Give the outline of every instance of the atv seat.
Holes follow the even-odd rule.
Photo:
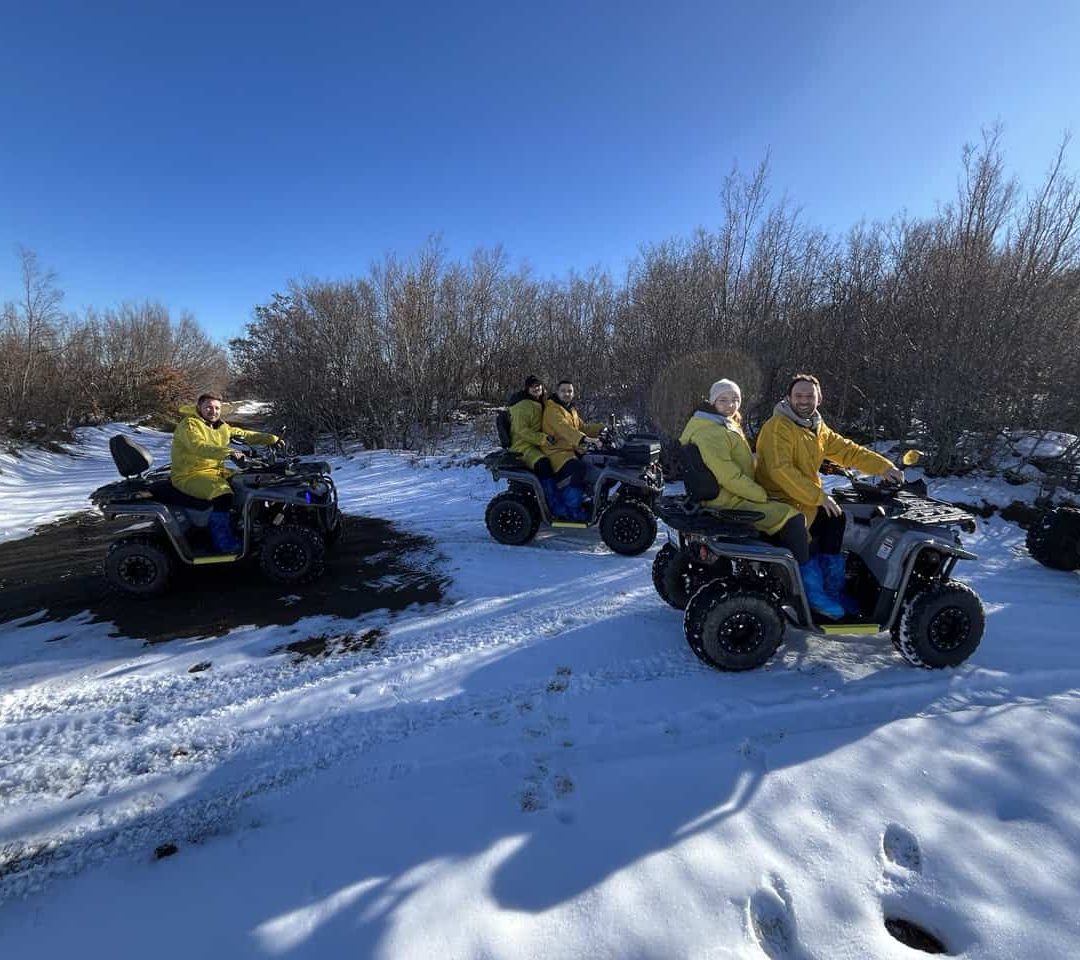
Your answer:
[[[519,453],[501,448],[485,456],[483,462],[485,467],[491,470],[503,470],[518,469],[531,472]]]
[[[153,463],[153,458],[147,449],[137,442],[122,434],[117,434],[110,438],[109,445],[110,452],[119,473],[127,479],[138,476],[149,470]]]
[[[166,505],[198,510],[208,510],[212,508],[211,501],[197,498],[189,495],[174,487],[170,481],[166,479],[153,481],[148,487],[155,500]]]
[[[697,446],[693,443],[688,444],[677,444],[676,458],[687,494],[687,501],[699,503],[712,500],[719,496],[720,487],[715,477],[706,465]]]
[[[693,533],[736,540],[756,539],[760,534],[752,524],[764,516],[760,512],[749,510],[731,510],[704,508],[689,497],[659,497],[654,504],[655,513],[669,526],[682,533]]]
[[[495,420],[497,434],[501,447],[507,450],[512,446],[511,419],[509,410],[504,409],[497,412]]]

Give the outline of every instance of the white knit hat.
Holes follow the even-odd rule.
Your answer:
[[[710,388],[708,396],[710,404],[714,404],[719,393],[726,389],[731,389],[738,395],[741,402],[741,389],[735,382],[729,379],[722,379],[713,383]]]

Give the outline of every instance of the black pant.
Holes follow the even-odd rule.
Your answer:
[[[554,476],[559,486],[562,487],[572,483],[580,486],[584,485],[586,477],[586,466],[579,458],[573,458],[565,463]]]
[[[843,539],[846,522],[846,518],[844,514],[834,517],[826,513],[824,507],[819,507],[816,516],[809,529],[811,541],[811,549],[812,553],[838,554],[842,551]]]
[[[233,493],[227,493],[214,498],[211,502],[212,508],[215,512],[227,512],[231,510],[233,502]]]
[[[554,479],[554,474],[550,460],[545,456],[536,462],[533,467],[534,472],[541,480]]]
[[[810,554],[809,540],[804,516],[800,513],[787,521],[779,531],[766,537],[766,539],[779,546],[784,547],[791,551],[800,566],[808,562]]]

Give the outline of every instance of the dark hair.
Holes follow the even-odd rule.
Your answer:
[[[791,392],[796,384],[800,382],[809,382],[815,386],[819,397],[823,393],[819,379],[815,375],[804,373],[797,373],[792,378],[784,395],[790,398]]]
[[[535,375],[531,374],[525,378],[524,383],[526,390],[535,385],[542,385],[541,379]]]
[[[560,387],[565,384],[569,385],[574,386],[574,381],[567,379],[563,379],[558,382],[557,387]]]
[[[211,393],[204,393],[199,396],[197,401],[197,405],[201,405],[205,400],[214,400],[219,402],[223,402],[223,399],[221,395],[217,393]]]

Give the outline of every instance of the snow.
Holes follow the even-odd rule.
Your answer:
[[[108,449],[108,438],[120,432],[148,448],[157,464],[168,463],[171,436],[157,431],[124,424],[111,423],[100,427],[82,428],[76,431],[76,442],[65,446],[66,454],[35,448],[25,448],[20,453],[0,452],[0,542],[28,535],[34,528],[59,519],[75,511],[88,509],[87,495],[97,487],[120,479]]]
[[[231,408],[229,416],[252,416],[265,414],[271,410],[271,403],[260,401],[252,401],[250,400],[241,402]]]
[[[1076,442],[1077,437],[1070,434],[1051,431],[1047,432],[1015,432],[1011,434],[1012,448],[1015,455],[1022,458],[1052,458],[1062,455],[1070,445]]]
[[[727,676],[700,665],[683,642],[680,616],[654,596],[650,559],[615,557],[590,532],[545,532],[525,549],[498,546],[482,528],[485,503],[499,488],[480,466],[383,452],[333,460],[345,510],[382,516],[434,538],[437,563],[454,579],[447,603],[345,622],[322,616],[302,622],[304,633],[384,628],[387,640],[376,650],[297,663],[279,650],[292,628],[240,627],[219,639],[194,638],[148,647],[81,619],[0,624],[0,850],[33,858],[0,876],[0,956],[27,956],[156,956],[472,958],[903,958],[915,955],[885,932],[886,914],[919,923],[963,957],[1060,957],[1080,954],[1075,894],[1080,887],[1080,645],[1080,577],[1043,569],[1026,555],[1021,530],[994,517],[964,542],[982,558],[959,568],[987,603],[988,627],[982,646],[964,668],[937,673],[909,669],[881,637],[815,639],[791,630],[781,655],[763,671]],[[82,434],[78,458],[44,454],[2,461],[0,537],[22,536],[35,524],[86,507],[85,494],[111,476],[104,430]],[[1015,498],[1016,487],[966,480],[932,483],[932,492]],[[160,453],[169,439],[143,430],[137,437]],[[155,860],[154,849],[171,841],[178,853]]]

